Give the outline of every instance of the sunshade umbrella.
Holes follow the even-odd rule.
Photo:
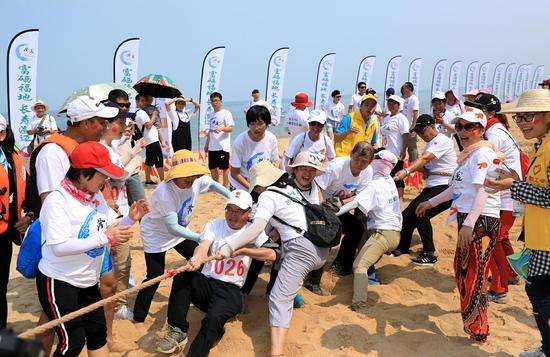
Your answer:
[[[133,89],[126,86],[114,83],[102,83],[98,84],[94,84],[77,90],[66,99],[60,111],[58,112],[62,113],[66,111],[68,104],[75,100],[79,96],[89,96],[101,101],[108,99],[108,95],[111,90],[118,89],[123,90],[130,95],[134,95],[136,93]]]
[[[183,95],[177,87],[174,81],[170,78],[164,75],[158,74],[149,74],[138,81],[133,87],[138,93],[143,94],[147,94],[157,98],[172,98]]]

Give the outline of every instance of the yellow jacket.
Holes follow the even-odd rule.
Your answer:
[[[350,156],[353,148],[359,141],[367,141],[375,147],[378,143],[379,138],[378,133],[378,122],[375,115],[372,115],[367,122],[365,122],[359,110],[356,110],[343,117],[335,130],[335,133],[340,134],[344,133],[351,127],[363,128],[357,133],[348,132],[342,140],[335,141],[335,152],[337,157]]]

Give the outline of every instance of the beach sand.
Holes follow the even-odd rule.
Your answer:
[[[446,215],[442,214],[433,220],[435,239],[440,261],[433,267],[413,266],[408,255],[395,258],[384,256],[376,265],[379,277],[384,285],[369,287],[369,308],[359,314],[348,309],[352,294],[352,277],[337,278],[326,271],[321,285],[330,292],[329,296],[321,297],[301,289],[306,305],[295,310],[286,345],[286,356],[516,356],[520,352],[538,344],[540,338],[523,285],[510,287],[509,302],[502,305],[491,303],[489,309],[490,337],[485,345],[471,344],[462,329],[458,297],[452,265],[456,238],[456,224],[446,224]],[[261,278],[247,301],[247,312],[227,324],[225,336],[212,351],[211,356],[266,356],[269,352],[269,336],[267,304],[264,295],[269,268],[264,268]],[[140,356],[155,355],[154,349],[159,338],[165,331],[168,298],[171,281],[165,281],[160,286],[152,304],[150,314],[145,323],[148,330],[146,334],[140,334],[129,321],[115,321],[114,328],[118,340],[134,346],[128,353],[111,355]],[[8,297],[9,307],[8,323],[17,334],[35,326],[41,310],[36,293],[34,280],[25,279],[14,270],[18,249],[14,248]],[[224,199],[214,193],[208,193],[199,197],[191,228],[199,232],[209,220],[223,215]],[[137,226],[132,242],[132,273],[137,283],[145,276],[145,265]],[[202,313],[192,306],[189,313],[190,338],[194,337],[200,325]],[[167,268],[176,268],[185,262],[177,253],[170,251],[167,255]],[[516,251],[522,246],[516,242],[519,230],[517,223],[511,233],[511,238]],[[408,189],[405,204],[413,198],[416,192]],[[413,250],[420,250],[419,239],[415,233]],[[516,138],[522,137],[512,123]],[[336,256],[333,250],[329,262]],[[133,295],[129,303],[133,307]],[[281,140],[282,147],[286,140]]]

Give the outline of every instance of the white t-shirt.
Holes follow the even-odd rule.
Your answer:
[[[111,186],[111,193],[114,198],[116,203],[118,206],[119,211],[122,216],[127,216],[129,212],[129,206],[125,181],[117,181],[111,180],[110,184]],[[106,145],[102,143],[108,150],[110,155],[111,162],[116,165],[120,167],[124,167],[120,155],[116,152],[111,147]]]
[[[456,116],[453,111],[447,110],[445,110],[441,117],[444,123],[453,126],[452,122],[455,118]],[[441,124],[436,124],[436,127],[439,132],[445,135],[449,138],[453,136],[453,133],[447,130],[447,128]]]
[[[497,147],[498,151],[504,154],[504,164],[509,168],[517,172],[521,177],[521,165],[519,148],[509,133],[501,123],[496,123],[488,128],[485,133],[487,139]],[[505,190],[500,192],[501,198],[501,210],[513,211],[513,201],[511,197],[510,190]]]
[[[453,191],[453,201],[451,210],[455,209],[461,213],[468,213],[472,210],[477,191],[474,185],[483,185],[488,171],[495,169],[493,161],[496,157],[495,153],[492,149],[485,147],[481,147],[470,155],[467,160],[456,168],[450,184]],[[496,194],[489,194],[481,215],[496,217],[500,217],[500,196],[497,192]]]
[[[285,152],[285,156],[290,159],[294,159],[299,153],[307,151],[318,156],[321,160],[323,162],[329,161],[335,158],[335,152],[332,140],[325,134],[321,133],[319,140],[315,141],[311,140],[307,132],[305,132],[296,136],[290,143]]]
[[[393,116],[385,116],[383,124],[381,127],[382,142],[382,146],[394,154],[399,157],[403,148],[403,139],[402,135],[409,133],[410,124],[408,119],[402,113],[398,113]]]
[[[36,158],[35,166],[37,179],[37,186],[39,194],[52,191],[59,187],[60,183],[64,178],[70,167],[70,162],[68,157],[64,150],[58,145],[54,143],[48,143],[43,146]]]
[[[274,134],[266,130],[264,138],[258,142],[252,140],[247,131],[240,134],[233,143],[230,159],[231,167],[240,169],[240,174],[248,180],[250,176],[249,171],[256,162],[268,160],[274,163],[279,160],[278,151],[278,141]],[[230,175],[229,177],[231,186],[236,189],[248,190],[240,184]]]
[[[239,288],[243,286],[252,260],[253,259],[247,256],[240,255],[238,256],[221,260],[213,260],[206,263],[203,267],[202,274],[208,277],[237,285]],[[210,252],[217,252],[223,245],[232,241],[242,233],[251,223],[247,223],[242,229],[235,230],[229,227],[225,219],[214,219],[206,224],[201,236],[201,240],[207,240],[211,242]],[[257,248],[262,246],[269,238],[262,232],[252,244]]]
[[[58,191],[53,192],[47,196],[42,207],[40,219],[42,236],[42,257],[39,263],[39,269],[45,275],[54,279],[63,281],[80,288],[90,287],[98,283],[102,264],[105,247],[95,248],[80,254],[61,256],[55,255],[52,249],[53,245],[65,242],[74,239],[84,239],[98,235],[104,235],[107,227],[113,222],[114,216],[107,206],[100,192],[93,198],[99,202],[98,207],[91,203],[84,204],[60,187]]]
[[[191,188],[187,189],[181,189],[176,186],[173,181],[165,182],[161,182],[152,194],[150,201],[150,212],[145,215],[141,221],[141,237],[143,241],[144,252],[149,253],[154,253],[165,252],[183,241],[183,237],[170,233],[164,222],[164,217],[173,212],[177,213],[178,217],[178,223],[186,228],[189,225],[196,205],[197,196],[208,191],[213,181],[209,176],[203,176],[195,180]]]
[[[308,107],[303,110],[299,110],[295,108],[291,108],[286,114],[285,118],[286,122],[285,126],[290,134],[290,141],[297,135],[301,133],[309,130],[308,117],[309,119],[309,111]]]
[[[407,98],[403,98],[405,99],[404,105],[403,103],[402,111],[405,115],[408,120],[410,125],[412,124],[413,116],[413,112],[416,111],[414,110],[419,111],[420,106],[419,105],[419,101],[418,97],[414,94],[413,94]]]
[[[363,190],[372,179],[373,173],[372,167],[370,165],[357,176],[353,176],[351,172],[350,165],[351,157],[338,157],[330,161],[325,172],[322,176],[317,177],[316,181],[324,192],[326,197],[339,197],[342,199],[348,198],[355,195]]]
[[[332,100],[329,100],[325,106],[325,110],[327,114],[327,119],[331,121],[333,125],[338,123],[346,113],[345,107],[341,101],[335,104]]]
[[[159,141],[158,128],[153,124],[149,130],[143,125],[151,120],[149,116],[143,109],[138,109],[135,114],[135,121],[138,127],[143,133],[143,137],[146,145],[148,145]]]
[[[216,133],[214,132],[215,128],[219,126],[226,127],[231,126],[232,128],[235,124],[231,112],[226,109],[221,109],[220,111],[212,113],[208,120],[209,126],[209,134],[208,134],[210,138],[208,150],[211,151],[221,151],[230,152],[231,148],[230,137],[231,139],[231,133],[222,132]]]
[[[309,203],[314,204],[320,204],[321,202],[319,187],[315,180],[311,183],[311,187],[309,190],[303,191],[297,188],[303,196]]]
[[[457,103],[451,106],[447,104],[445,106],[446,110],[447,110],[453,113],[455,117],[461,114],[462,114],[462,110],[459,103],[457,101]]]
[[[256,105],[263,106],[269,110],[271,112],[272,112],[272,108],[270,104],[267,101],[260,99],[257,101],[250,100],[245,106],[244,109],[245,115],[248,110],[251,107]]]
[[[177,130],[180,122],[186,123],[190,122],[191,117],[193,116],[195,112],[194,108],[184,110],[184,111],[180,112],[175,109],[175,105],[173,104],[172,103],[171,108],[167,113],[167,118],[171,121],[172,125],[172,129],[173,131]]]
[[[436,157],[424,166],[424,171],[428,176],[426,184],[426,187],[432,187],[440,185],[448,185],[452,174],[457,166],[457,156],[454,147],[453,140],[441,133],[440,133],[426,144],[424,152],[430,152]],[[430,173],[448,173],[450,176],[434,175],[430,175]]]
[[[38,128],[39,126],[43,128],[47,131],[57,131],[58,129],[55,118],[49,114],[45,114],[46,118],[42,121],[42,119],[37,117],[35,113],[31,119],[31,123],[29,128],[30,130],[34,130]],[[37,134],[36,137],[36,144],[40,143],[40,142],[46,138],[44,137],[46,136]]]
[[[367,229],[395,230],[400,231],[402,227],[402,217],[400,203],[396,186],[394,180],[390,177],[378,177],[367,183],[366,187],[353,199],[359,203],[359,207],[367,216]]]
[[[261,218],[269,222],[279,232],[282,243],[301,236],[302,235],[292,228],[279,222],[271,217],[276,216],[283,221],[304,231],[307,230],[307,225],[306,218],[303,206],[298,203],[292,201],[281,194],[267,190],[260,194],[254,218]],[[281,191],[294,198],[301,200],[303,199],[299,192],[291,186],[287,186],[285,189],[269,188]]]
[[[352,94],[349,105],[352,106],[352,110],[350,111],[358,110],[360,106],[361,102],[361,99],[363,95],[358,93],[354,93],[356,94]]]

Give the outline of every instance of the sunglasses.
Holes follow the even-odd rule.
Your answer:
[[[427,127],[428,126],[421,125],[423,126],[416,126],[413,130],[413,132],[415,132],[419,134],[423,134],[425,131]]]
[[[343,96],[340,95],[338,95],[334,97],[338,98],[341,98]]]
[[[517,123],[526,122],[532,122],[535,116],[542,113],[543,112],[532,112],[534,113],[529,113],[515,114],[512,116],[513,120]]]
[[[464,125],[463,125],[459,123],[455,124],[455,129],[457,132],[460,131],[472,131],[477,128],[482,128],[482,126],[478,123],[468,123]]]
[[[119,107],[130,108],[131,104],[128,102],[126,103],[116,103]]]
[[[324,124],[317,122],[310,122],[309,125],[313,126],[324,127]]]
[[[357,88],[361,89],[365,89],[368,87],[364,86],[361,86]]]

